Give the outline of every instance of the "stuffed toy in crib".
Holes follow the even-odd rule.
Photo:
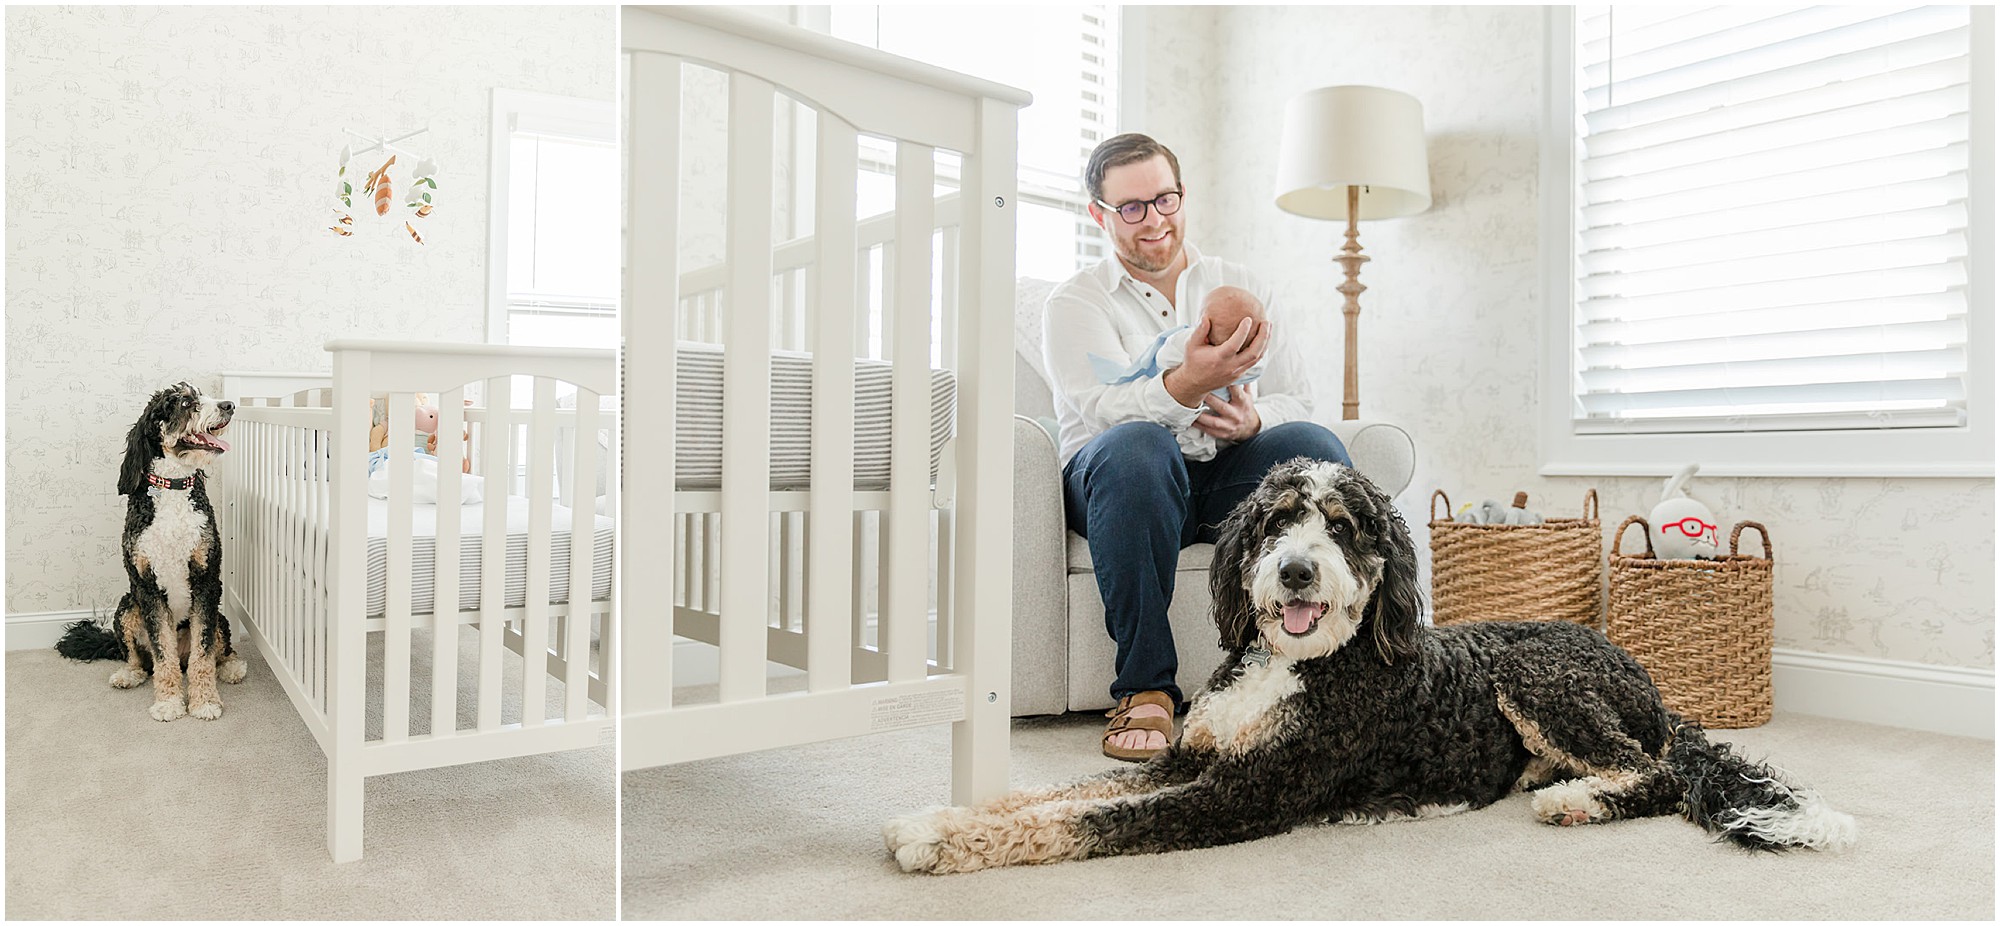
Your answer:
[[[415,409],[412,423],[415,445],[423,448],[422,452],[432,456],[436,455],[438,443],[439,412],[427,393],[416,393],[415,398]],[[371,424],[369,447],[372,454],[387,446],[389,438],[386,403],[370,398]],[[471,473],[470,452],[462,456],[461,471]],[[469,442],[469,427],[461,434],[461,439]],[[468,407],[472,404],[470,400],[465,400]]]

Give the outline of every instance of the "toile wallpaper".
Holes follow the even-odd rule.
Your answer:
[[[1315,403],[1326,418],[1339,415],[1339,267],[1330,261],[1342,242],[1342,226],[1290,216],[1272,205],[1277,140],[1287,99],[1311,87],[1348,83],[1390,85],[1423,102],[1434,203],[1424,214],[1362,225],[1366,264],[1360,323],[1362,415],[1408,428],[1420,451],[1417,478],[1399,501],[1427,559],[1423,526],[1432,489],[1444,488],[1455,503],[1528,491],[1537,506],[1575,517],[1587,487],[1598,489],[1607,541],[1625,515],[1650,511],[1665,479],[1539,477],[1536,427],[1542,318],[1538,256],[1538,182],[1544,14],[1540,7],[1241,7],[1149,7],[1142,16],[1145,105],[1137,128],[1175,149],[1189,190],[1189,237],[1207,252],[1249,263],[1269,277],[1289,314],[1278,321],[1330,360]],[[1745,518],[1764,522],[1773,533],[1776,641],[1779,648],[1989,670],[1994,664],[1994,489],[1992,479],[1697,478],[1691,492],[1714,509],[1725,527]]]
[[[16,613],[112,607],[124,586],[117,553],[124,506],[113,490],[125,432],[152,391],[181,379],[213,392],[223,370],[326,371],[325,340],[351,336],[417,340],[484,341],[491,90],[505,88],[596,99],[614,98],[615,7],[566,7],[10,7],[6,13],[6,611]],[[408,158],[397,160],[394,209],[385,218],[357,207],[351,238],[329,232],[342,129],[392,135],[425,125],[431,132],[405,143],[438,163],[436,205],[416,244],[398,221]],[[357,154],[349,175],[379,166]]]

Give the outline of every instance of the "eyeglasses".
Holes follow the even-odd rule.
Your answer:
[[[1100,206],[1117,212],[1125,224],[1138,224],[1144,221],[1149,206],[1159,215],[1163,217],[1175,214],[1181,205],[1182,191],[1176,190],[1162,194],[1151,200],[1139,200],[1126,203],[1120,206],[1114,206],[1101,200],[1096,201]]]

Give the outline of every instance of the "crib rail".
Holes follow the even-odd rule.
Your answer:
[[[600,397],[615,387],[612,352],[335,340],[332,387],[295,394],[287,405],[243,404],[235,418],[238,446],[227,458],[227,596],[329,759],[330,805],[351,805],[352,813],[330,813],[329,847],[337,861],[360,857],[360,782],[370,775],[586,746],[609,740],[614,658],[608,571],[597,552],[608,536],[593,511],[600,481],[615,500],[615,481],[600,477],[598,432],[615,426],[615,413],[600,410]],[[438,419],[435,457],[419,456],[414,421],[418,391],[435,395]],[[386,447],[370,454],[371,397],[386,413]],[[429,587],[419,584],[420,551],[430,558]],[[558,408],[558,387],[574,394],[573,408]],[[472,489],[482,496],[475,510],[459,504]],[[384,497],[371,528],[370,494]],[[560,702],[547,702],[552,681],[561,685]]]
[[[954,721],[954,797],[966,800],[1005,789],[1009,619],[1011,331],[1015,111],[1026,95],[725,9],[627,7],[622,32],[630,56],[626,391],[634,407],[673,408],[676,337],[747,346],[724,353],[724,479],[720,493],[675,495],[670,486],[629,484],[625,503],[636,512],[680,511],[678,518],[634,518],[621,555],[674,566],[659,574],[635,574],[620,633],[628,662],[621,704],[623,766],[633,768],[939,721]],[[771,164],[777,101],[788,98],[812,110],[813,232],[774,246],[769,171],[730,169],[727,182],[728,222],[720,265],[680,272],[681,77],[688,67],[727,74],[728,165]],[[807,493],[772,493],[768,484],[769,346],[813,353],[812,479]],[[851,391],[856,356],[891,361],[890,488],[864,499],[852,485]],[[720,661],[716,704],[675,704],[669,649],[675,632],[716,643]],[[856,220],[858,150],[863,133],[895,145],[894,211],[881,218]],[[935,486],[927,463],[928,374],[934,361],[958,373],[958,430]],[[808,692],[797,699],[771,697],[764,675],[772,658],[805,666]],[[629,437],[628,458],[673,458],[670,423]],[[959,188],[940,203],[933,166],[940,153],[959,157]],[[879,590],[872,614],[858,601],[872,573]],[[935,657],[928,638],[932,595],[939,601]],[[863,535],[880,530],[870,570]]]

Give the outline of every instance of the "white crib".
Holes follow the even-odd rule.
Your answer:
[[[382,774],[596,746],[612,741],[612,518],[594,513],[599,441],[575,438],[615,427],[615,411],[599,409],[616,384],[613,351],[341,340],[328,343],[333,372],[329,387],[238,406],[219,494],[225,542],[225,608],[240,646],[252,639],[328,759],[328,848],[335,862],[361,858],[363,781]],[[390,426],[385,499],[369,496],[370,396],[385,402],[390,423],[412,422],[417,392],[431,393],[440,412],[435,482],[416,472],[413,426]],[[484,490],[477,507],[456,504],[470,485]],[[413,668],[428,671],[429,697],[412,684]],[[558,386],[575,389],[573,408],[558,408]],[[531,384],[527,406],[515,400],[516,383]],[[561,683],[560,702],[548,702],[550,677]],[[439,505],[415,500],[433,484]],[[615,481],[605,480],[612,493],[604,508],[615,513]],[[461,659],[475,667],[461,677]]]
[[[1012,331],[1016,116],[1026,94],[732,10],[688,7],[624,8],[622,37],[629,65],[625,391],[628,407],[669,410],[691,399],[677,340],[722,344],[720,489],[635,478],[652,461],[677,460],[675,423],[662,413],[624,435],[625,563],[636,564],[622,593],[621,767],[626,770],[938,723],[953,723],[952,798],[962,804],[1006,790],[1010,658]],[[684,71],[727,75],[727,232],[720,266],[680,267],[680,242],[704,232],[682,214],[683,132],[701,113],[683,105]],[[812,152],[812,231],[788,240],[773,240],[774,112],[790,112],[787,98],[812,113],[792,149]],[[811,366],[810,479],[774,478],[773,451],[773,369],[805,362]],[[856,482],[855,383],[871,359],[891,364],[887,487]],[[865,222],[855,221],[861,135],[894,145],[894,212]],[[670,651],[676,634],[717,647],[715,702],[677,701]],[[933,355],[956,378],[956,431],[932,469]],[[766,681],[769,661],[805,670],[804,692],[775,693]],[[958,154],[956,179],[933,168],[938,151]],[[771,349],[809,351],[809,361],[772,355]],[[882,312],[869,311],[870,289],[880,292]]]

